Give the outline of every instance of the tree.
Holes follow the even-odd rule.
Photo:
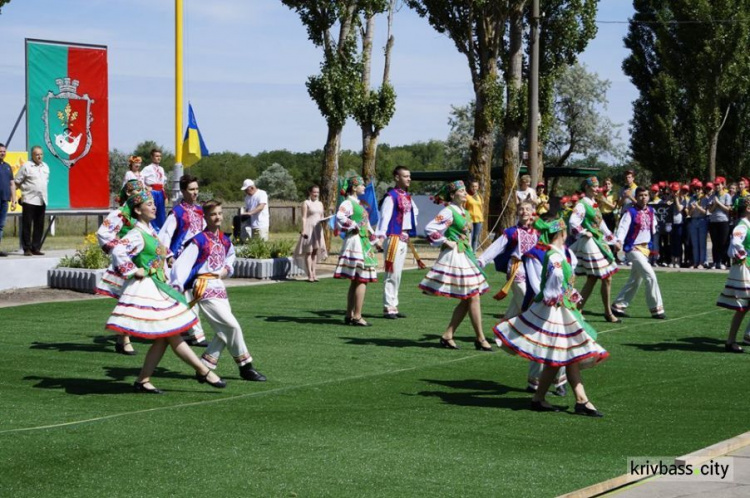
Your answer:
[[[611,120],[600,113],[600,109],[606,109],[607,101],[606,93],[610,86],[609,80],[600,80],[597,74],[588,72],[584,65],[576,64],[564,70],[554,86],[554,117],[550,127],[545,153],[554,161],[553,167],[562,167],[572,155],[598,156],[608,154],[617,155],[619,151],[615,143],[618,137],[616,129],[619,125],[613,124]]]
[[[719,141],[734,106],[738,108],[747,97],[750,80],[750,0],[661,0],[638,0],[634,3],[636,14],[631,21],[625,43],[631,52],[622,67],[641,94],[634,105],[633,132],[630,139],[634,157],[650,170],[662,174],[666,171],[680,170],[716,176]],[[726,142],[730,144],[736,140],[728,136]],[[700,160],[704,165],[695,167],[696,160]],[[733,128],[738,131],[744,127]]]
[[[110,194],[118,194],[123,184],[123,180],[128,169],[128,163],[129,155],[117,149],[109,150],[109,176]]]
[[[475,97],[474,133],[470,147],[471,151],[469,166],[469,174],[478,180],[484,193],[485,217],[489,206],[490,169],[492,162],[495,139],[494,128],[502,116],[503,86],[498,74],[498,62],[501,52],[508,14],[506,3],[495,0],[406,0],[407,4],[411,7],[422,17],[426,17],[435,30],[448,35],[453,41],[459,52],[466,56],[470,70]]]
[[[168,174],[172,169],[175,163],[175,157],[173,153],[164,147],[156,143],[155,141],[148,140],[138,144],[134,150],[132,155],[141,157],[143,161],[143,166],[148,165],[151,161],[151,152],[154,148],[160,150],[162,153],[161,165],[165,170]]]
[[[11,0],[0,0],[0,15],[2,12],[2,7],[7,4],[10,3]]]
[[[376,179],[376,165],[377,143],[381,131],[391,120],[395,112],[396,93],[389,80],[390,64],[390,56],[394,41],[392,33],[392,25],[395,8],[395,0],[379,2],[371,2],[365,10],[365,21],[361,32],[362,44],[362,72],[359,92],[361,96],[354,102],[353,116],[362,130],[362,177]],[[384,52],[385,59],[383,75],[381,86],[375,90],[370,89],[372,46],[375,29],[375,16],[388,9],[387,26],[387,40]]]
[[[256,182],[259,188],[266,190],[270,198],[275,199],[298,201],[298,197],[297,188],[293,177],[282,165],[275,163],[268,168],[258,177]]]
[[[323,60],[320,74],[308,78],[307,85],[308,93],[315,102],[326,121],[328,130],[324,151],[324,159],[320,182],[322,202],[329,212],[335,208],[341,134],[347,118],[352,112],[361,74],[361,65],[356,52],[357,44],[356,25],[363,1],[351,0],[282,0],[283,4],[296,12],[307,29],[310,40],[317,46],[323,48]],[[338,38],[334,38],[332,30],[338,24]]]

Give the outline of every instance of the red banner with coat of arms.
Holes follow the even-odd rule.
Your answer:
[[[108,81],[107,50],[105,46],[79,44],[26,39],[27,98],[27,147],[41,146],[44,152],[44,162],[51,168],[48,191],[49,209],[104,208],[109,206]]]

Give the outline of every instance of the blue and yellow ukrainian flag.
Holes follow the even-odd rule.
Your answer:
[[[185,133],[182,148],[182,162],[185,167],[189,167],[198,162],[201,158],[210,155],[208,151],[199,130],[192,106],[193,105],[189,104],[189,113],[188,126]]]

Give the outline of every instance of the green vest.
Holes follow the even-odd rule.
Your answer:
[[[472,224],[468,210],[463,213],[453,205],[448,205],[449,209],[453,212],[453,222],[446,230],[444,235],[447,239],[457,243],[457,250],[467,256],[482,274],[486,276],[479,265],[474,252],[471,246],[471,232]]]
[[[614,261],[615,257],[608,245],[604,240],[604,236],[600,228],[602,217],[600,210],[583,201],[579,202],[584,206],[585,214],[582,223],[582,227],[593,235],[592,238],[605,257],[610,263]]]
[[[377,259],[373,251],[367,228],[368,222],[368,216],[367,212],[357,199],[357,201],[350,198],[349,200],[352,206],[353,212],[351,219],[357,223],[358,229],[358,235],[361,241],[365,267],[377,267]]]
[[[174,299],[186,305],[188,304],[184,296],[168,284],[164,270],[167,253],[167,248],[160,244],[159,240],[143,229],[136,227],[141,233],[144,242],[144,246],[141,252],[132,258],[133,263],[138,267],[144,269],[148,278],[152,279],[158,288]]]

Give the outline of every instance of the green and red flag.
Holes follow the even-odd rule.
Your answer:
[[[105,46],[78,44],[26,39],[27,93],[27,144],[29,148],[39,144],[44,152],[44,160],[50,168],[48,197],[50,209],[97,208],[109,207],[108,81],[107,50]]]

